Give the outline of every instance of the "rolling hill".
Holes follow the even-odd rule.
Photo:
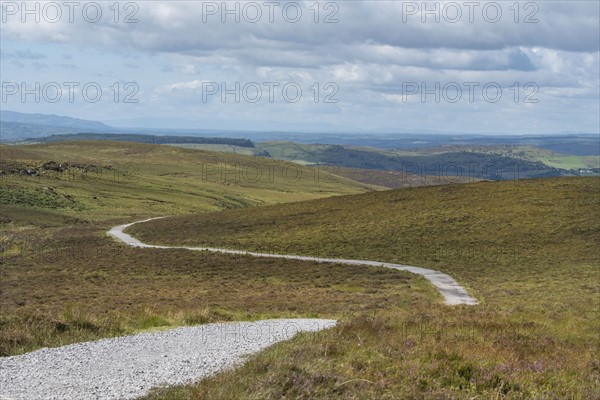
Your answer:
[[[383,191],[309,167],[271,159],[144,144],[116,142],[73,142],[22,146],[1,146],[0,237],[0,355],[17,354],[39,348],[176,326],[211,322],[286,317],[325,317],[340,320],[337,327],[317,335],[304,335],[251,358],[244,366],[192,385],[157,390],[149,399],[319,398],[460,398],[469,397],[514,399],[539,398],[597,398],[600,393],[597,334],[600,324],[598,316],[598,180],[594,178],[562,178],[478,183]],[[151,243],[202,244],[280,252],[389,260],[447,271],[482,302],[477,307],[447,307],[423,277],[376,267],[353,266],[163,249],[128,248],[106,236],[108,227],[154,215],[182,215],[131,227],[130,232]],[[262,169],[264,180],[249,172]]]
[[[370,186],[339,177],[327,176],[313,169],[284,161],[148,144],[104,141],[100,142],[82,141],[20,146],[0,146],[0,164],[3,192],[1,199],[4,206],[35,203],[37,197],[48,208],[48,198],[57,198],[60,204],[66,204],[61,199],[68,198],[73,206],[64,208],[64,212],[76,214],[79,209],[91,210],[86,214],[104,218],[156,214],[174,214],[186,211],[203,211],[313,198],[375,190]]]
[[[551,259],[558,263],[577,257],[578,263],[595,261],[600,221],[596,208],[600,203],[597,178],[556,178],[512,182],[482,182],[464,185],[451,185],[386,191],[253,208],[223,211],[215,213],[181,216],[158,220],[130,228],[140,239],[157,244],[201,245],[260,250],[268,249],[277,253],[321,256],[361,258],[404,263],[425,264],[448,269],[460,268],[460,273],[486,273],[486,265],[479,263],[488,255],[504,250],[495,261],[513,263],[515,256],[532,257],[534,251],[537,258]],[[471,269],[461,263],[461,256],[476,255]],[[437,254],[436,247],[449,253]]]
[[[0,142],[20,141],[29,138],[37,138],[55,134],[73,134],[84,131],[87,132],[104,132],[115,129],[101,122],[56,115],[50,114],[35,114],[15,112],[6,110],[0,111]]]
[[[192,398],[242,398],[261,389],[262,398],[292,398],[306,392],[313,398],[462,398],[466,390],[471,397],[519,399],[532,398],[595,398],[600,392],[598,355],[599,259],[598,252],[600,227],[598,178],[556,178],[403,189],[163,219],[132,226],[128,232],[146,242],[183,245],[202,245],[280,253],[389,261],[438,269],[453,275],[483,303],[475,308],[444,310],[433,304],[413,303],[410,307],[357,313],[344,325],[316,341],[308,338],[298,344],[284,345],[256,358],[239,370],[194,385],[157,392],[151,399],[185,396]],[[351,381],[359,376],[366,381]],[[353,382],[342,389],[343,382]],[[325,379],[319,371],[329,373]]]
[[[33,125],[59,127],[86,130],[102,131],[111,128],[111,127],[101,122],[81,119],[58,115],[50,114],[39,114],[23,113],[5,110],[0,111],[0,121],[5,122],[9,122]]]
[[[509,180],[513,179],[536,178],[569,174],[567,170],[548,165],[539,160],[520,158],[503,154],[473,150],[449,148],[448,150],[435,152],[407,150],[386,150],[377,148],[322,144],[306,144],[287,142],[266,142],[255,145],[267,152],[274,158],[286,160],[306,165],[321,164],[350,168],[386,170],[400,171],[404,173],[442,177],[459,177],[465,179]]]
[[[215,138],[206,137],[190,136],[155,135],[143,134],[105,133],[78,133],[76,134],[64,134],[52,135],[41,138],[31,139],[25,140],[25,142],[44,143],[49,143],[75,141],[115,141],[154,144],[196,144],[219,145],[228,145],[237,147],[254,148],[254,143],[248,139],[228,138],[219,137]]]

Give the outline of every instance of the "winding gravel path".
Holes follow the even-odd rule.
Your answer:
[[[144,243],[128,234],[123,231],[134,224],[146,222],[166,217],[157,217],[118,226],[111,228],[108,234],[121,241],[131,246],[145,248],[182,249],[201,251],[207,251],[231,254],[249,255],[259,257],[265,257],[291,259],[329,263],[376,266],[411,272],[422,276],[435,286],[444,299],[447,305],[457,305],[461,304],[472,305],[478,304],[477,300],[469,295],[465,289],[461,286],[450,276],[435,270],[398,264],[376,261],[314,257],[291,255],[285,255],[253,252],[240,250],[233,250],[220,248],[200,247],[170,246],[151,245]]]
[[[210,324],[193,327],[183,327],[155,333],[147,333],[75,344],[56,348],[47,348],[18,356],[0,358],[0,400],[17,399],[29,400],[48,399],[133,399],[146,394],[155,387],[190,383],[242,363],[245,356],[259,351],[277,342],[292,338],[296,333],[304,331],[317,331],[334,326],[337,321],[318,319],[278,319],[265,321]],[[148,245],[125,233],[124,230],[135,223],[146,222],[152,219],[116,226],[107,233],[130,246],[145,248],[172,248],[301,260],[329,263],[378,266],[410,272],[421,275],[431,282],[443,296],[447,305],[465,304],[474,306],[478,302],[449,275],[430,269],[376,261],[281,255],[218,248]]]
[[[22,355],[0,358],[0,400],[37,400],[46,399],[67,400],[132,399],[145,395],[154,387],[192,383],[217,372],[242,364],[245,356],[259,351],[277,342],[292,338],[297,332],[316,331],[333,327],[337,321],[317,319],[277,319],[251,322],[209,324],[193,327],[184,327],[153,333],[147,333],[75,344],[56,348],[47,348]]]

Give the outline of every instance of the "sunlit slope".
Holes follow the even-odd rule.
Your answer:
[[[184,212],[214,210],[264,204],[311,199],[343,194],[357,193],[373,190],[370,186],[332,175],[326,172],[282,161],[239,155],[210,152],[166,146],[116,142],[68,142],[63,143],[21,146],[1,146],[0,152],[3,194],[1,199],[4,206],[30,206],[44,208],[59,208],[65,212],[89,209],[89,215],[103,215],[107,217],[124,215],[176,214]],[[50,161],[70,166],[61,171],[51,170],[52,166],[42,167]],[[35,175],[16,171],[35,168]]]
[[[189,393],[189,398],[246,398],[260,390],[264,398],[283,398],[282,393],[308,393],[310,398],[467,398],[504,399],[559,398],[598,399],[598,349],[600,272],[598,246],[600,229],[599,202],[600,181],[596,178],[558,178],[403,189],[168,219],[135,226],[129,231],[146,242],[208,245],[290,253],[393,261],[442,270],[452,275],[481,302],[475,307],[449,307],[433,302],[418,302],[397,310],[382,302],[377,310],[371,310],[319,338],[275,349],[240,369],[183,389],[167,391],[150,399],[183,397]],[[314,272],[308,270],[303,279],[318,285]],[[342,385],[361,378],[368,383]],[[334,379],[323,383],[324,370]],[[411,285],[416,294],[423,290]]]
[[[558,178],[509,182],[482,182],[464,185],[412,188],[286,204],[170,218],[132,227],[131,232],[147,242],[186,245],[205,245],[299,254],[389,261],[436,268],[452,274],[464,283],[489,293],[495,290],[484,282],[513,279],[515,274],[529,274],[564,265],[565,271],[573,265],[592,264],[597,261],[600,229],[598,185],[598,178]],[[490,274],[505,274],[491,280]]]

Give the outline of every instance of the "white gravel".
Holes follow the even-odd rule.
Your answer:
[[[217,252],[231,254],[240,254],[261,257],[293,259],[318,262],[358,265],[366,265],[382,267],[411,272],[422,276],[435,286],[447,305],[477,305],[478,301],[469,295],[467,291],[450,276],[441,272],[435,270],[399,264],[389,263],[378,261],[326,258],[253,252],[240,250],[234,250],[219,248],[202,247],[168,246],[152,245],[144,243],[128,234],[124,233],[124,229],[136,224],[166,217],[159,217],[113,227],[107,234],[131,246],[145,248],[180,249]]]
[[[252,322],[245,322],[210,324],[194,327],[184,327],[153,333],[147,333],[75,344],[56,348],[46,348],[19,356],[0,358],[0,400],[75,399],[80,400],[95,399],[131,399],[147,394],[151,388],[195,382],[214,373],[242,364],[245,356],[259,351],[277,342],[291,338],[298,332],[322,330],[334,326],[337,321],[318,319],[277,319]]]

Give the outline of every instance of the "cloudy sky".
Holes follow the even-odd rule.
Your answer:
[[[2,109],[25,112],[52,113],[102,121],[119,126],[240,129],[282,131],[436,131],[483,133],[599,132],[600,43],[599,1],[482,2],[314,1],[201,2],[186,1],[88,2],[27,2],[2,1],[1,45]]]

